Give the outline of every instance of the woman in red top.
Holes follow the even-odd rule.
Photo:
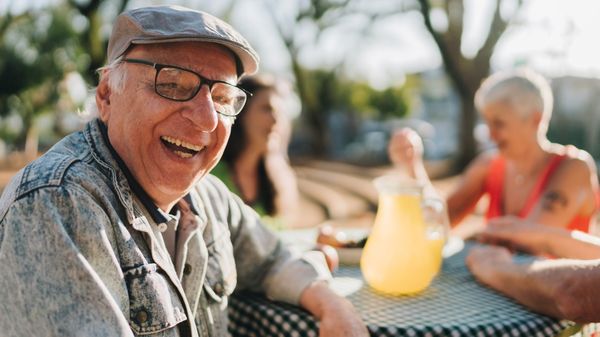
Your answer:
[[[530,71],[522,70],[493,75],[484,81],[476,94],[475,103],[489,129],[490,137],[497,146],[497,152],[480,154],[467,168],[453,192],[447,197],[447,202],[450,220],[453,227],[457,225],[472,211],[476,204],[484,195],[488,195],[490,202],[486,216],[488,220],[505,216],[510,216],[549,226],[561,227],[588,232],[598,206],[598,184],[594,160],[588,153],[574,147],[551,143],[546,137],[553,101],[550,87],[543,77]],[[423,165],[421,138],[411,129],[401,129],[394,134],[387,150],[393,163],[418,180],[431,186]]]

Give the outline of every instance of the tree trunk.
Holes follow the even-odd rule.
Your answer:
[[[509,23],[500,16],[500,5],[501,1],[497,1],[495,11],[490,24],[490,31],[477,55],[472,59],[465,58],[460,49],[463,30],[464,9],[462,0],[446,0],[438,3],[437,8],[443,8],[449,20],[448,29],[444,31],[436,31],[433,27],[430,19],[431,3],[435,2],[428,0],[418,0],[425,26],[431,35],[439,50],[446,72],[451,79],[461,99],[462,107],[461,119],[459,123],[459,153],[456,165],[459,170],[463,169],[477,154],[477,145],[473,132],[477,118],[477,113],[473,102],[475,93],[481,82],[490,72],[490,60],[496,44]],[[517,5],[521,6],[523,0],[518,0]]]
[[[461,149],[456,163],[456,168],[461,169],[467,166],[472,159],[477,155],[477,145],[473,131],[477,117],[477,113],[472,99],[474,94],[468,94],[468,97],[462,97],[461,101],[462,103],[459,137],[459,148]]]
[[[321,110],[318,97],[311,97],[310,95],[312,91],[308,88],[309,84],[305,77],[305,74],[297,61],[297,58],[292,57],[291,60],[299,96],[302,103],[302,115],[306,120],[307,125],[309,125],[311,129],[311,142],[310,147],[313,154],[318,157],[323,157],[328,151],[327,130],[326,122],[324,119],[325,114]]]

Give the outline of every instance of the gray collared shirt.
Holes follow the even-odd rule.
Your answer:
[[[131,190],[126,178],[116,163],[100,133],[98,120],[89,123],[84,130],[66,137],[43,156],[20,171],[6,188],[0,200],[0,330],[3,336],[129,336],[145,335],[160,336],[227,336],[227,299],[236,287],[263,292],[270,298],[296,304],[303,289],[313,281],[330,277],[323,259],[311,259],[318,255],[303,255],[282,245],[275,235],[262,225],[257,215],[215,177],[206,176],[190,192],[191,205],[197,211],[191,224],[178,227],[176,251],[172,260],[166,249],[159,227]]]

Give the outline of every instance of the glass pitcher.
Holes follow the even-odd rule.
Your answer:
[[[448,219],[444,202],[438,199],[424,199],[422,193],[423,187],[415,181],[406,177],[393,175],[387,175],[375,179],[374,183],[379,193],[379,204],[373,227],[363,251],[360,263],[362,273],[368,284],[376,290],[388,294],[397,295],[417,293],[427,288],[440,269],[442,260],[442,250],[445,243],[448,230]]]

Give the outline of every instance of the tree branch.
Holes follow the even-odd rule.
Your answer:
[[[90,2],[86,4],[81,4],[74,0],[68,0],[69,4],[73,7],[77,9],[82,15],[88,18],[91,14],[92,13],[98,9],[101,3],[101,0],[90,0]]]
[[[418,0],[420,4],[420,9],[424,20],[424,24],[438,46],[443,62],[447,71],[455,85],[457,90],[459,91],[462,97],[468,96],[468,86],[464,80],[458,61],[453,56],[447,43],[441,35],[435,31],[432,25],[429,14],[430,10],[429,4],[427,0]],[[462,56],[458,55],[459,59]]]
[[[489,33],[483,45],[476,55],[475,60],[478,64],[482,61],[489,60],[494,50],[494,48],[500,38],[508,26],[507,22],[502,19],[500,13],[500,1],[498,1],[490,27]]]
[[[484,72],[481,76],[487,76],[489,72],[489,61],[499,40],[509,26],[509,21],[503,20],[500,14],[500,1],[498,1],[490,27],[490,31],[483,45],[477,54],[473,62],[474,62],[477,68]],[[522,0],[518,0],[517,8],[520,8],[522,4]]]
[[[448,21],[448,29],[442,36],[446,43],[448,49],[452,55],[461,56],[461,41],[463,29],[463,15],[464,11],[463,0],[447,0],[445,3],[445,8]],[[457,59],[456,65],[461,66]]]

